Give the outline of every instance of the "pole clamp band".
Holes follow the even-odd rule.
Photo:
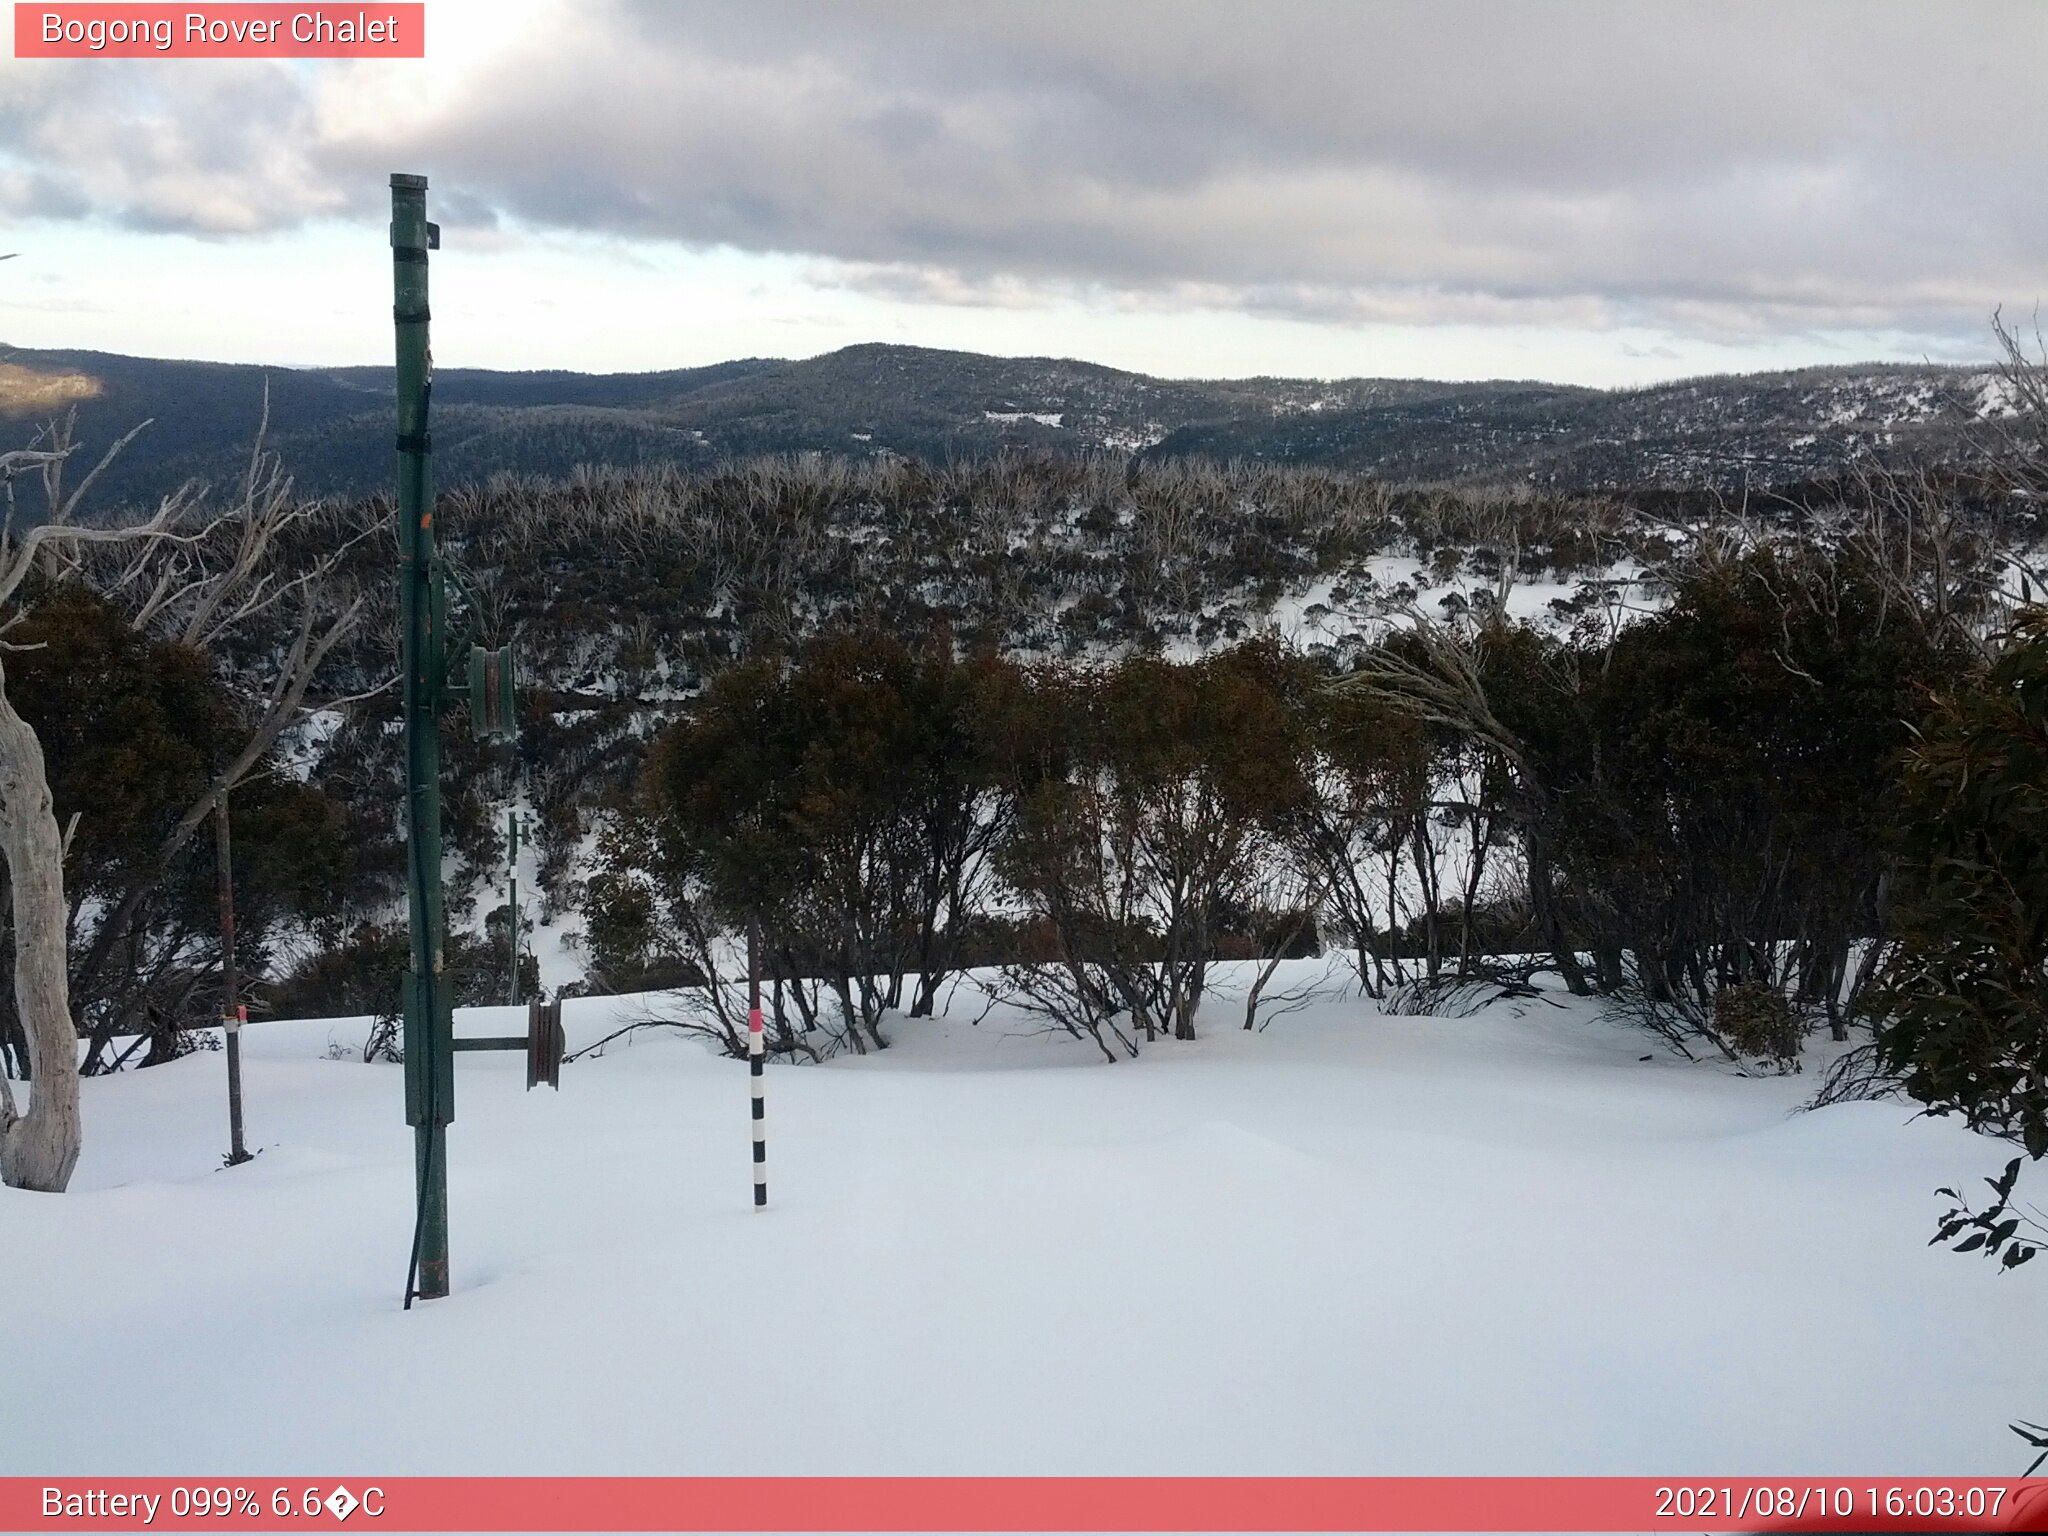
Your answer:
[[[403,454],[425,455],[431,453],[431,434],[398,434],[395,439],[397,451]]]
[[[393,246],[393,261],[400,263],[426,265],[428,261],[428,248],[421,246]]]
[[[393,313],[395,323],[403,324],[415,323],[426,324],[431,318],[430,309],[424,306],[416,310],[407,310],[394,306]]]

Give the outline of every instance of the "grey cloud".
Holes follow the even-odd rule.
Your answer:
[[[1236,308],[1337,323],[1655,325],[1712,337],[1891,329],[1941,344],[1980,333],[1993,303],[2031,304],[2041,284],[2048,109],[2032,79],[2048,48],[2048,8],[2026,3],[1377,3],[1373,0],[1117,0],[1117,4],[617,0],[605,10],[580,4],[426,106],[359,117],[333,108],[355,76],[225,68],[196,86],[193,64],[150,72],[154,100],[124,95],[113,65],[74,66],[76,94],[2,100],[0,206],[26,212],[34,179],[62,178],[103,217],[225,234],[370,208],[393,164],[427,165],[452,217],[804,255],[820,280],[910,302],[1022,305],[1074,298],[1111,306]]]
[[[251,233],[338,211],[346,205],[345,193],[320,178],[310,85],[281,66],[242,62],[12,61],[0,99],[0,170],[10,165],[20,174],[0,177],[0,212],[48,216],[56,212],[48,187],[62,188],[55,200],[80,216],[98,216],[140,229],[223,235]]]

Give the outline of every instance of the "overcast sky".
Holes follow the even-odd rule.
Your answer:
[[[1373,3],[1369,0],[777,3],[772,0],[430,0],[424,63],[0,60],[0,251],[0,342],[279,363],[381,362],[390,356],[387,175],[426,172],[444,243],[434,267],[435,353],[443,366],[657,369],[747,355],[803,356],[875,340],[1091,359],[1166,375],[1514,376],[1616,384],[1711,371],[1883,358],[1986,357],[1992,309],[2027,316],[2048,293],[2048,3]]]

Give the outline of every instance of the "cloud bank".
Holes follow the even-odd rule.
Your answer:
[[[2034,303],[2048,246],[2048,104],[2037,78],[2048,49],[2048,8],[2034,4],[1390,4],[1359,0],[1133,0],[1005,6],[901,0],[826,6],[764,0],[468,7],[436,0],[426,64],[7,63],[0,91],[0,211],[232,238],[337,217],[377,217],[387,170],[427,169],[443,220],[801,256],[814,280],[904,302],[1021,308],[1075,300],[1116,309],[1231,309],[1333,323],[1645,327],[1718,340],[1854,331],[1979,350],[1990,308]]]

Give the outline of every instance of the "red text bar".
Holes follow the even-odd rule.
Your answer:
[[[1750,1478],[892,1478],[346,1478],[0,1478],[0,1531],[69,1530],[356,1531],[1105,1532],[2048,1531],[2048,1479]]]
[[[390,3],[346,4],[206,3],[185,6],[162,4],[32,4],[14,4],[14,51],[17,58],[424,58],[426,6],[419,0]]]

